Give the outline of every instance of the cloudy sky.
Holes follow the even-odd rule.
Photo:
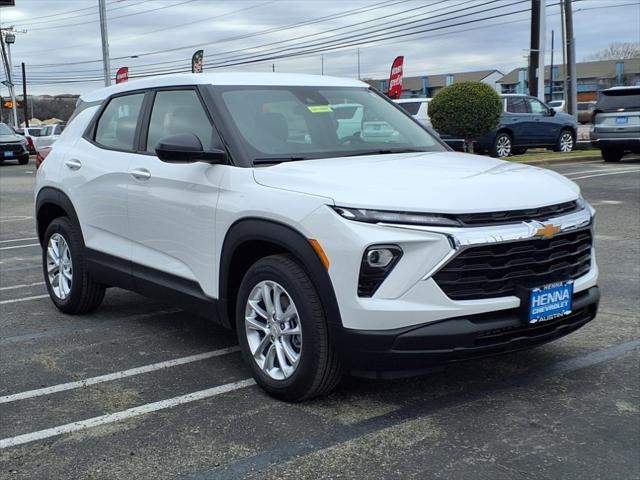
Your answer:
[[[506,73],[516,67],[525,65],[529,38],[529,12],[530,0],[322,0],[107,0],[108,30],[112,76],[120,66],[129,66],[131,76],[189,69],[191,55],[198,48],[204,49],[205,70],[270,71],[275,64],[275,71],[320,74],[324,65],[324,74],[353,77],[358,76],[358,47],[360,52],[360,73],[362,78],[382,78],[387,76],[393,57],[405,55],[405,76],[435,74],[495,68]],[[0,8],[2,27],[14,26],[19,31],[11,52],[14,65],[26,63],[30,93],[82,93],[103,86],[98,0],[15,0],[16,6]],[[576,49],[578,61],[613,42],[640,42],[640,0],[574,0]],[[559,60],[560,16],[556,0],[547,0],[547,51],[550,47],[551,29],[556,31],[556,64]]]

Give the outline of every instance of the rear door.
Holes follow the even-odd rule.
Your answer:
[[[220,179],[225,170],[224,166],[202,162],[186,163],[167,163],[159,160],[155,153],[155,148],[160,140],[169,136],[185,133],[195,134],[200,140],[205,150],[223,147],[197,89],[188,87],[156,90],[147,100],[144,126],[139,145],[142,155],[136,156],[129,166],[128,185],[128,208],[133,246],[133,273],[143,278],[151,275],[156,282],[172,282],[171,287],[185,286],[190,289],[195,281],[207,294],[214,295],[217,283],[214,275],[216,206],[218,197]]]
[[[506,112],[503,114],[501,123],[511,131],[513,135],[513,142],[514,146],[527,145],[532,141],[530,131],[532,127],[532,117],[529,111],[527,102],[525,97],[515,96],[506,97]]]
[[[126,261],[119,265],[127,265],[131,255],[131,247],[127,214],[127,191],[130,161],[136,156],[135,149],[136,134],[145,92],[133,92],[112,97],[97,114],[84,137],[80,138],[65,156],[62,167],[65,172],[62,176],[64,186],[73,202],[83,230],[83,234],[87,248]]]

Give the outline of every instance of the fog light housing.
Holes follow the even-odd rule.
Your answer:
[[[372,297],[377,290],[401,258],[403,253],[401,248],[396,245],[374,245],[366,249],[362,258],[360,272],[358,287],[358,297]]]

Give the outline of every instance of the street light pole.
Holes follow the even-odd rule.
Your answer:
[[[111,86],[109,49],[107,28],[106,5],[105,0],[98,0],[99,4],[99,12],[101,33],[103,64],[105,86]]]
[[[13,77],[13,65],[11,55],[11,44],[15,43],[15,33],[9,32],[5,35],[5,39],[7,46],[7,58],[8,64],[7,73],[9,84],[9,89],[11,97],[12,104],[12,108],[13,122],[15,128],[18,128],[17,109],[14,84]]]

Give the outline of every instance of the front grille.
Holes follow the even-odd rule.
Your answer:
[[[23,149],[21,144],[19,143],[7,143],[5,144],[0,144],[0,151],[12,151],[15,153],[22,153]]]
[[[592,230],[581,230],[557,236],[550,240],[540,239],[483,245],[465,249],[435,274],[433,278],[446,295],[453,300],[462,300],[479,299],[516,295],[520,287],[535,287],[554,282],[576,279],[587,273],[591,267]]]
[[[465,214],[457,215],[456,218],[462,222],[464,226],[496,225],[497,224],[517,223],[521,221],[540,220],[546,220],[553,217],[565,214],[578,210],[578,201],[569,202],[536,208],[521,210]]]

